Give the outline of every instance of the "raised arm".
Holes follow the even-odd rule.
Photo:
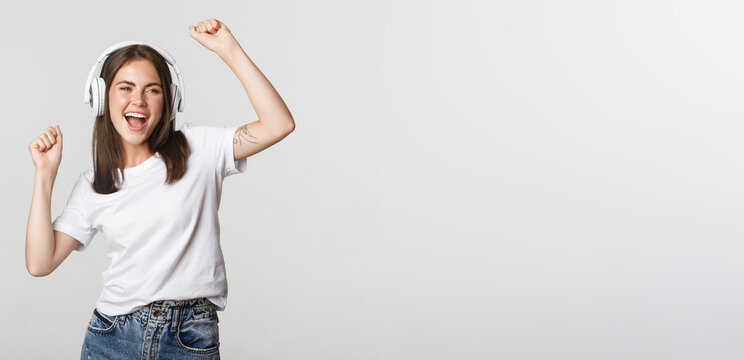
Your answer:
[[[244,125],[237,129],[233,142],[235,160],[239,160],[257,153],[271,146],[281,140],[294,130],[295,126],[294,120],[288,108],[273,86],[247,55],[227,27],[216,19],[209,19],[201,22],[196,26],[189,26],[190,36],[207,48],[215,52],[231,69],[237,76],[244,88],[258,116],[258,120]]]
[[[29,273],[34,276],[46,276],[56,269],[78,244],[77,240],[64,233],[53,231],[52,226],[50,210],[52,191],[59,165],[61,161],[62,145],[62,133],[58,126],[50,127],[28,146],[36,169],[34,179],[33,192],[26,233],[26,266]]]

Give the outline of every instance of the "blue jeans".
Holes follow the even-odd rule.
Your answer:
[[[140,359],[144,360],[157,359],[219,359],[219,345],[218,318],[215,305],[204,298],[179,301],[172,300],[156,301],[130,314],[111,316],[104,314],[95,309],[89,323],[82,348],[81,359]]]

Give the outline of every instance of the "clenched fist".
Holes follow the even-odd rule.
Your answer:
[[[219,55],[222,55],[240,45],[239,44],[225,24],[215,19],[208,19],[198,23],[197,26],[189,25],[190,36],[208,49],[213,51]]]
[[[62,134],[58,124],[56,127],[50,127],[40,135],[40,136],[30,143],[29,148],[33,162],[37,170],[52,170],[56,172],[61,162],[62,150]]]

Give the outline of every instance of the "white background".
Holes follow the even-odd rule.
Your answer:
[[[97,56],[107,47],[122,40],[145,40],[167,49],[180,65],[186,84],[185,112],[177,120],[212,126],[238,126],[258,119],[238,79],[218,57],[188,36],[188,25],[213,16],[224,22],[281,95],[295,117],[296,130],[277,145],[248,159],[247,173],[226,179],[220,216],[230,291],[227,310],[220,313],[221,352],[224,359],[739,359],[744,357],[743,217],[742,106],[744,87],[743,4],[733,1],[345,1],[200,2],[188,1],[67,2],[3,1],[0,67],[0,110],[2,114],[2,240],[0,251],[3,320],[0,330],[2,356],[11,359],[77,359],[86,325],[101,289],[100,273],[106,268],[105,237],[99,234],[85,253],[74,252],[51,276],[33,279],[24,268],[24,240],[34,172],[27,145],[49,125],[61,124],[65,151],[52,198],[52,217],[61,213],[77,174],[91,167],[92,116],[83,101],[84,81]]]

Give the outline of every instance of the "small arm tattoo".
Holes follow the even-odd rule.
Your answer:
[[[246,125],[239,127],[233,140],[234,145],[235,144],[242,145],[243,141],[245,141],[253,143],[258,144],[257,138],[252,134],[250,132],[248,129],[247,125]]]

